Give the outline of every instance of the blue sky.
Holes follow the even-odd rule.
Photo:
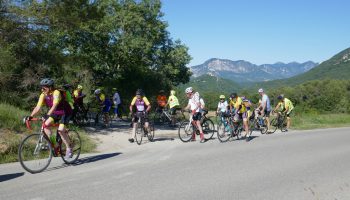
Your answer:
[[[350,47],[350,0],[344,0],[162,0],[164,16],[163,20],[169,23],[168,29],[173,39],[180,39],[189,49],[192,60],[189,66],[201,64],[211,58],[221,58],[233,60],[246,60],[256,64],[274,63],[279,61],[288,63],[293,61],[302,62],[311,60],[317,62],[322,62],[343,50]]]

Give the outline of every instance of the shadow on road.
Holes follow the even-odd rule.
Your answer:
[[[108,159],[119,155],[123,153],[116,152],[118,153],[112,153],[96,155],[92,156],[86,157],[79,159],[78,160],[76,163],[72,164],[63,164],[60,166],[53,167],[46,170],[47,171],[51,171],[63,168],[70,166],[78,166],[84,164],[96,162],[102,160]]]
[[[109,153],[107,154],[103,154],[92,156],[86,157],[78,160],[76,163],[75,163],[71,165],[76,166],[78,165],[90,163],[98,161],[107,159],[113,157],[117,156],[123,153]]]
[[[172,141],[176,139],[172,137],[162,137],[160,138],[154,138],[152,142],[165,141]]]
[[[24,172],[20,172],[22,173],[16,173],[10,174],[0,175],[0,182],[2,182],[17,178],[24,175]]]

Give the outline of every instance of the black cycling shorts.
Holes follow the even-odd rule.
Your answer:
[[[202,116],[202,113],[201,112],[197,112],[193,115],[192,119],[195,121],[201,120]]]
[[[144,118],[144,122],[148,122],[149,121],[148,114],[143,112],[136,112],[134,115],[133,123],[134,121],[135,123],[138,122],[139,118],[143,118],[142,117]]]
[[[70,118],[71,120],[71,115],[59,115],[51,114],[50,117],[52,117],[54,119],[54,123],[65,124],[65,125],[69,124]]]

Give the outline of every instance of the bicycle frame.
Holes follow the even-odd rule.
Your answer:
[[[49,142],[51,146],[54,151],[53,150],[53,154],[56,158],[59,155],[60,151],[60,149],[56,147],[55,149],[55,146],[51,141],[49,137],[47,135],[44,130],[45,125],[44,124],[45,122],[46,121],[40,118],[32,118],[31,120],[27,120],[25,121],[27,129],[32,130],[30,123],[32,121],[41,121],[42,123],[40,131],[40,136],[39,140],[42,141],[42,138],[45,137]],[[35,152],[34,155],[38,151],[41,146],[38,146],[38,143],[34,151]],[[58,124],[53,124],[49,126],[52,127],[57,127],[60,125]],[[60,143],[62,143],[62,139],[61,141],[60,139],[58,147],[60,146]],[[57,136],[55,137],[60,137],[58,133],[56,131]]]

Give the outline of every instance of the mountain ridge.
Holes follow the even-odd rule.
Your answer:
[[[277,62],[273,64],[267,64],[257,65],[245,60],[239,60],[233,61],[228,59],[212,58],[204,62],[203,64],[190,67],[191,72],[192,72],[194,77],[198,77],[205,74],[208,74],[222,78],[232,80],[236,82],[255,82],[273,80],[281,78],[288,78],[293,76],[299,74],[303,73],[313,68],[319,64],[312,61],[308,61],[301,63],[295,62],[285,63],[281,62]]]

